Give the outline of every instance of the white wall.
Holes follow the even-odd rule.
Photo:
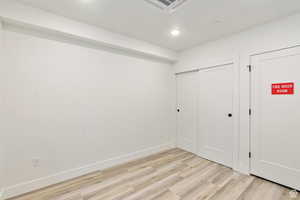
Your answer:
[[[151,44],[147,42],[128,37],[123,35],[108,31],[104,29],[79,22],[60,16],[51,13],[46,11],[21,4],[14,0],[0,0],[0,19],[10,23],[16,24],[41,30],[51,32],[58,34],[66,35],[70,37],[91,42],[103,46],[130,52],[135,54],[158,58],[169,62],[173,62],[177,60],[177,53],[173,51]]]
[[[0,133],[0,177],[2,177],[4,176],[4,143],[4,135]],[[3,64],[3,47],[2,49],[3,42],[2,44],[3,40],[2,38],[3,34],[2,33],[3,25],[0,20],[0,65],[1,69],[3,67],[2,62]],[[4,180],[1,178],[0,179],[0,200],[1,200],[3,194]],[[1,95],[0,96],[0,105],[2,101]],[[0,118],[0,121],[2,121],[2,118]]]
[[[171,65],[146,58],[146,54],[167,61],[172,61],[176,54],[138,41],[124,40],[122,36],[102,35],[98,29],[54,16],[48,13],[10,4],[9,1],[2,1],[6,7],[0,5],[1,17],[8,23],[42,30],[43,34],[17,29],[12,33],[12,27],[7,27],[3,32],[4,48],[0,48],[1,56],[0,80],[1,106],[0,118],[2,123],[0,129],[1,148],[4,144],[4,169],[0,181],[6,190],[6,196],[15,195],[99,169],[172,146],[175,138],[175,83],[174,70]],[[249,76],[247,68],[252,54],[300,44],[300,15],[296,15],[245,31],[241,33],[199,46],[182,53],[179,61],[175,66],[175,73],[231,61],[239,64],[240,70],[239,96],[240,104],[238,162],[236,169],[245,173],[249,172],[249,119],[248,115],[249,101]],[[104,44],[102,38],[113,43],[123,41],[123,46],[119,48],[123,53],[90,48],[71,43],[72,39]],[[73,38],[64,42],[50,37],[44,38],[44,33],[63,33],[57,37],[66,36]],[[36,168],[31,165],[34,158],[40,159],[40,165]],[[136,54],[131,56],[123,51],[134,50]],[[144,52],[138,57],[139,52]],[[48,27],[45,21],[49,22]]]
[[[14,32],[5,28],[3,32],[5,64],[0,68],[0,91],[2,99],[0,116],[1,120],[0,133],[4,134],[6,155],[3,181],[6,189],[6,197],[18,194],[92,171],[106,167],[170,147],[174,144],[175,134],[175,78],[172,65],[164,63],[85,47],[38,37],[20,32]],[[40,159],[39,167],[33,167],[31,159]]]
[[[246,66],[250,64],[250,55],[297,45],[300,45],[300,14],[297,14],[271,23],[256,27],[246,31],[215,41],[207,43],[181,53],[179,62],[175,65],[175,71],[180,72],[209,66],[224,62],[238,59],[238,61],[240,68],[240,76],[239,93],[240,103],[239,134],[238,158],[237,162],[238,164],[236,169],[247,174],[249,171],[249,160],[248,156],[249,148],[249,117],[248,113],[249,105],[249,73]]]

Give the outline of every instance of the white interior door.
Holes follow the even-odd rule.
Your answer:
[[[251,173],[253,174],[296,189],[300,190],[300,98],[299,94],[300,80],[300,47],[297,47],[259,55],[252,57],[253,72],[252,77],[252,102],[253,112],[251,124],[251,149],[252,153],[251,166]],[[272,95],[272,85],[275,84],[273,90],[276,89]]]
[[[188,151],[195,153],[196,147],[196,142],[197,122],[196,118],[197,114],[197,96],[196,91],[197,83],[196,85],[197,72],[193,72],[187,73],[177,75],[177,102],[179,111],[177,114],[177,142],[179,147]]]
[[[204,70],[200,70],[198,74],[198,82],[197,89],[199,97],[198,98],[198,133],[197,131],[198,139],[198,154],[203,157],[230,167],[233,165],[233,117],[235,117],[233,110],[233,104],[234,70],[233,64],[226,65]]]

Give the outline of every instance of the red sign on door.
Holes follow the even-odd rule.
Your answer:
[[[294,83],[290,82],[291,83],[280,83],[272,84],[272,95],[293,95],[294,93]]]

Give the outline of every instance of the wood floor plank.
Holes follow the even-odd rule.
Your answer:
[[[181,198],[173,193],[169,190],[168,190],[164,191],[164,192],[160,194],[155,196],[151,199],[149,200],[181,200]]]
[[[299,194],[296,198],[291,198],[290,193],[290,189],[284,187],[259,178],[240,174],[226,167],[199,157],[193,154],[177,148],[175,148],[113,167],[105,170],[99,171],[68,181],[58,184],[18,197],[9,200],[255,200],[259,199],[266,200],[300,200]]]

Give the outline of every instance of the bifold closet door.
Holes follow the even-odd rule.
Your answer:
[[[229,64],[199,71],[197,76],[198,110],[198,125],[197,138],[198,154],[200,156],[227,166],[232,167],[233,163],[233,118],[236,117],[233,112],[233,99],[234,77],[234,64]]]
[[[177,83],[177,110],[178,108],[177,115],[177,142],[179,147],[188,151],[195,153],[196,147],[196,143],[197,121],[196,117],[197,115],[197,95],[196,91],[197,85],[197,72],[192,72],[186,73],[176,75]]]
[[[251,117],[251,149],[252,153],[251,164],[251,173],[258,176],[262,177],[287,186],[300,190],[300,96],[299,92],[300,82],[300,47],[296,47],[253,56],[251,60],[253,68],[252,73],[252,105],[253,113]]]

